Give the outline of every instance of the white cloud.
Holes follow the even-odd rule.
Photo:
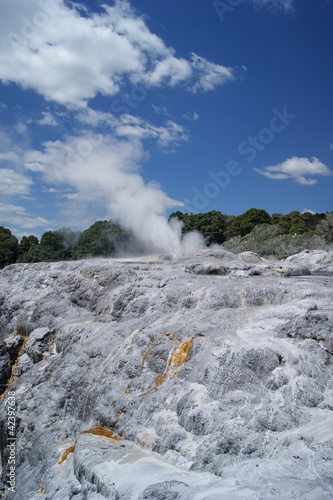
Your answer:
[[[29,129],[26,123],[24,123],[21,121],[20,121],[14,126],[15,130],[17,133],[18,134],[24,138],[28,138],[29,136]]]
[[[113,128],[117,125],[117,120],[113,114],[107,112],[97,111],[89,107],[88,107],[76,114],[76,119],[84,125],[87,125],[96,128],[100,127],[103,124]]]
[[[0,130],[0,138],[1,150],[3,151],[9,149],[12,145],[12,141],[9,133],[7,132],[9,131]]]
[[[195,70],[197,82],[189,88],[194,94],[199,90],[207,91],[212,90],[216,87],[225,83],[230,80],[234,78],[232,69],[222,66],[216,64],[211,62],[204,58],[192,53],[191,57],[192,61],[192,68]]]
[[[170,113],[166,107],[164,106],[158,106],[154,104],[152,104],[152,108],[153,108],[156,114],[161,114],[170,117]]]
[[[332,150],[333,152],[333,143],[331,143],[329,147],[331,151]]]
[[[7,204],[0,202],[0,224],[4,224],[7,226],[16,226],[27,229],[39,227],[44,227],[49,225],[50,223],[47,219],[31,214],[24,207],[16,205]]]
[[[309,159],[304,157],[292,157],[275,166],[268,166],[261,169],[257,168],[253,169],[260,174],[270,179],[277,180],[288,179],[292,179],[296,182],[302,185],[312,185],[318,182],[314,177],[317,176],[328,176],[333,175],[333,172],[325,165],[316,158]]]
[[[184,114],[183,113],[182,118],[192,121],[196,121],[200,118],[199,117],[198,113],[194,112],[190,113],[189,112]]]
[[[17,153],[13,151],[8,151],[10,152],[4,152],[0,153],[0,162],[8,162],[16,164],[14,165],[18,165],[22,162],[21,161]]]
[[[153,70],[149,72],[142,77],[142,75],[137,76],[134,81],[143,81],[149,85],[154,86],[160,86],[163,84],[168,84],[172,87],[189,79],[192,74],[191,64],[184,59],[178,59],[172,55],[171,55],[157,62]]]
[[[173,147],[180,144],[180,143],[188,140],[188,135],[185,128],[169,119],[165,126],[156,126],[140,118],[129,115],[122,115],[116,128],[116,132],[118,136],[135,137],[142,139],[147,139],[152,138],[156,140],[158,145],[164,150],[168,150],[169,147]]]
[[[110,96],[117,94],[121,89],[125,79],[129,78],[132,83],[142,83],[148,86],[158,86],[167,85],[173,87],[181,83],[191,92],[211,90],[233,78],[232,69],[212,63],[192,53],[191,60],[176,57],[174,49],[166,46],[161,38],[150,32],[143,18],[138,16],[126,0],[119,0],[112,6],[103,5],[104,11],[89,15],[86,11],[85,15],[72,4],[72,8],[62,0],[50,0],[43,2],[36,0],[3,0],[0,28],[3,35],[0,42],[0,77],[3,82],[15,82],[25,88],[31,88],[46,98],[69,107],[85,107],[88,100],[99,93]]]
[[[44,126],[57,126],[57,122],[54,117],[50,112],[42,112],[43,118],[37,121],[38,124]]]
[[[317,212],[311,209],[304,208],[302,211],[302,214],[309,213],[311,213],[313,215],[317,214],[315,213]]]
[[[89,107],[77,114],[77,120],[85,125],[97,128],[103,125],[109,126],[111,131],[118,137],[135,137],[142,140],[147,139],[155,139],[158,145],[165,151],[178,145],[182,142],[187,141],[189,137],[185,128],[172,120],[168,120],[165,125],[157,126],[148,121],[136,116],[128,114],[122,114],[119,118],[109,113],[93,110]]]
[[[79,198],[79,194],[77,193],[68,193],[64,194],[64,197],[69,200],[77,200]]]
[[[5,168],[0,168],[0,176],[1,180],[0,187],[0,191],[1,195],[6,196],[19,196],[23,198],[27,198],[30,197],[30,189],[33,182],[32,180],[22,174],[18,173],[11,169]]]

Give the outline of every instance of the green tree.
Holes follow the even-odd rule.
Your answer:
[[[117,251],[125,252],[128,251],[133,243],[133,239],[132,235],[116,224],[111,221],[104,220],[96,222],[82,233],[73,255],[77,259],[90,256],[102,256],[107,257],[115,255]]]
[[[222,244],[226,239],[225,235],[226,225],[226,215],[224,215],[220,212],[214,210],[203,214],[198,214],[196,217],[196,221],[195,225],[196,229],[202,233],[208,245],[213,243]]]
[[[19,247],[19,251],[20,255],[17,261],[19,262],[26,263],[35,262],[40,259],[35,260],[34,256],[39,255],[38,250],[39,241],[37,237],[33,235],[29,236],[23,236],[20,242]]]
[[[255,226],[263,224],[271,224],[272,220],[269,214],[265,210],[261,209],[251,208],[241,215],[227,219],[226,237],[229,239],[236,236],[244,236],[249,233],[253,230]]]
[[[289,233],[293,235],[295,234],[299,235],[300,234],[305,234],[306,230],[306,222],[303,220],[300,219],[296,221],[292,225],[289,230]]]
[[[27,252],[28,252],[31,247],[31,246],[35,245],[35,246],[39,244],[39,241],[37,237],[33,235],[29,235],[31,236],[23,236],[20,242],[20,254],[22,255]]]
[[[79,232],[74,232],[67,228],[62,228],[56,231],[58,236],[62,243],[62,247],[63,259],[68,260],[74,258],[75,253],[79,243],[82,233],[78,231]]]
[[[65,254],[63,244],[63,238],[60,231],[47,231],[42,235],[39,247],[40,261],[57,261],[65,259]]]
[[[325,214],[314,214],[307,212],[301,214],[297,211],[293,211],[288,214],[284,215],[274,213],[272,217],[272,222],[280,227],[281,234],[314,234],[317,225],[325,218]]]
[[[16,263],[17,259],[19,255],[19,243],[17,238],[13,235],[9,229],[2,226],[0,226],[0,270],[7,265],[11,264]]]
[[[208,245],[215,243],[220,244],[224,242],[226,238],[225,233],[227,216],[216,210],[205,213],[193,214],[183,213],[179,211],[172,213],[169,217],[169,221],[173,218],[177,218],[183,223],[182,232],[183,235],[188,232],[196,230],[202,233]]]

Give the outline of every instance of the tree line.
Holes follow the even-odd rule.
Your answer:
[[[9,229],[0,226],[0,269],[12,263],[22,263],[51,262],[65,260],[76,260],[91,257],[110,257],[115,256],[119,253],[124,254],[132,252],[137,253],[141,253],[144,251],[143,247],[134,236],[132,232],[124,230],[121,226],[111,221],[96,221],[92,226],[82,232],[75,232],[66,228],[45,232],[39,241],[35,235],[23,236],[20,242],[11,232]]]
[[[313,214],[309,212],[301,213],[297,211],[293,211],[286,215],[275,213],[271,216],[263,209],[251,208],[244,213],[238,216],[225,215],[218,211],[213,211],[205,213],[194,214],[183,213],[179,211],[173,212],[168,219],[175,217],[183,222],[183,234],[193,230],[197,230],[203,234],[208,244],[215,243],[221,244],[235,237],[243,237],[252,232],[255,227],[262,224],[275,225],[281,235],[295,235],[314,234],[317,227],[326,217],[325,213],[317,214]]]
[[[183,234],[193,230],[198,230],[203,234],[208,245],[215,243],[222,244],[224,248],[235,253],[250,251],[257,253],[262,256],[281,259],[306,249],[332,249],[333,239],[333,212],[319,213],[313,214],[309,212],[303,213],[293,211],[285,215],[276,212],[271,216],[263,209],[252,208],[239,216],[230,216],[217,211],[195,214],[175,212],[169,218],[176,217],[183,222]]]
[[[227,215],[215,210],[206,213],[192,214],[176,211],[169,216],[169,220],[175,217],[183,222],[182,231],[183,235],[194,230],[202,233],[208,246],[215,243],[222,244],[228,249],[235,252],[250,250],[255,251],[261,255],[272,255],[280,258],[304,248],[324,248],[333,243],[333,212],[316,214],[293,211],[286,215],[275,213],[271,216],[263,209],[252,208],[243,214],[236,216]],[[144,253],[145,249],[142,243],[137,240],[132,232],[124,229],[118,224],[110,220],[96,221],[92,226],[82,232],[75,232],[66,228],[45,232],[39,241],[35,235],[25,236],[19,241],[7,228],[0,226],[0,269],[10,264],[19,263],[48,262],[66,260],[75,260],[91,257],[111,257],[119,254]]]

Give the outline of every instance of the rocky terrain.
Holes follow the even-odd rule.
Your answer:
[[[0,325],[2,337],[0,348],[0,411],[3,489],[1,498],[34,499],[130,500],[223,499],[332,499],[333,492],[333,252],[306,251],[280,262],[271,262],[249,252],[237,255],[216,248],[201,251],[193,257],[171,260],[159,256],[122,260],[101,260],[11,265],[0,272]],[[15,446],[12,454],[9,442],[11,398],[15,398]],[[10,456],[15,458],[14,492],[9,490]]]

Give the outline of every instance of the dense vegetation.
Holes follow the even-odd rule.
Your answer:
[[[236,253],[249,250],[267,256],[282,258],[307,248],[312,249],[319,248],[328,249],[333,243],[333,212],[319,214],[301,213],[294,211],[286,215],[274,213],[271,217],[265,210],[252,208],[243,214],[238,216],[225,215],[217,211],[195,214],[183,213],[179,211],[172,213],[168,219],[176,217],[183,222],[182,234],[195,230],[202,233],[208,245],[215,244],[222,244],[227,249]],[[26,263],[46,261],[74,260],[84,258],[101,256],[106,257],[114,256],[118,254],[143,253],[144,249],[131,232],[125,230],[114,222],[105,220],[96,222],[83,232],[75,232],[65,228],[54,231],[45,232],[39,241],[35,235],[23,236],[20,242],[8,229],[0,226],[0,269],[9,264],[20,262]]]
[[[64,228],[54,231],[49,231],[44,233],[39,241],[36,236],[23,236],[20,243],[16,237],[12,235],[10,230],[0,226],[0,268],[13,263],[20,262],[18,263],[48,262],[64,260],[73,260],[91,257],[111,257],[117,255],[117,253],[125,254],[130,252],[137,253],[143,253],[143,248],[134,237],[132,233],[123,229],[117,224],[106,220],[96,222],[83,232],[74,232],[69,229]]]
[[[171,213],[170,218],[176,217],[183,222],[183,234],[194,229],[202,232],[208,244],[214,243],[223,244],[224,248],[233,252],[252,251],[264,256],[270,256],[276,258],[283,258],[306,249],[329,249],[333,242],[333,212],[314,214],[307,212],[302,214],[297,211],[293,211],[286,215],[275,213],[271,216],[264,210],[252,208],[240,216],[230,216],[214,211],[203,214],[192,214],[177,212]]]

